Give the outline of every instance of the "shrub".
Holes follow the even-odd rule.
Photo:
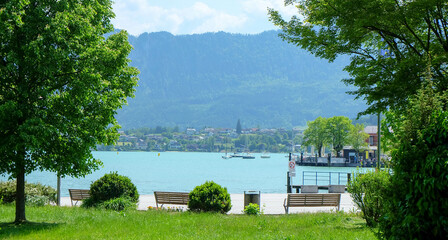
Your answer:
[[[373,171],[361,174],[358,171],[355,178],[348,183],[348,190],[354,202],[362,212],[362,216],[366,221],[367,225],[371,227],[375,227],[383,215],[384,211],[384,195],[386,191],[390,184],[390,176],[388,171],[384,170],[378,171]]]
[[[102,207],[109,210],[120,211],[126,210],[129,209],[136,209],[137,204],[130,199],[131,198],[125,197],[118,197],[120,198],[115,198],[105,201],[99,205]]]
[[[429,84],[415,96],[410,99],[407,111],[400,113],[395,112],[397,121],[392,124],[394,141],[396,145],[392,153],[391,164],[394,172],[391,178],[391,187],[389,192],[386,196],[386,213],[379,225],[381,236],[387,239],[448,239],[448,120],[447,101],[446,97],[434,92],[430,81]]]
[[[260,208],[258,204],[253,203],[249,203],[249,205],[245,206],[244,211],[247,215],[259,215],[260,213]]]
[[[46,205],[50,203],[49,198],[46,196],[33,196],[30,195],[26,196],[26,204],[29,206],[42,206]]]
[[[111,172],[113,173],[106,174],[95,182],[91,184],[90,189],[90,197],[88,201],[84,200],[82,206],[88,207],[100,205],[100,204],[109,200],[123,197],[128,198],[130,202],[134,203],[138,202],[139,195],[136,187],[127,176],[122,176],[115,172]]]
[[[47,203],[52,202],[56,202],[56,191],[53,187],[43,185],[39,183],[25,183],[25,194],[27,198],[38,196],[44,196],[48,199]],[[13,181],[0,182],[0,198],[3,199],[3,203],[10,203],[15,202],[16,194],[16,180],[11,180]]]
[[[231,204],[230,195],[227,191],[227,189],[220,186],[212,181],[206,181],[205,183],[199,186],[195,187],[195,189],[189,193],[189,199],[188,206],[191,211],[216,212],[227,213],[231,208]]]

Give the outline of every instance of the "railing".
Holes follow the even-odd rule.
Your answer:
[[[303,171],[302,174],[302,185],[346,185],[350,178],[351,174],[352,173],[342,172],[319,172],[307,171]]]

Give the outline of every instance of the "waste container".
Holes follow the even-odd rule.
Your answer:
[[[244,191],[244,207],[248,206],[250,203],[254,203],[260,206],[260,191]]]

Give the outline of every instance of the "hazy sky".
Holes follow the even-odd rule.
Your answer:
[[[297,10],[293,6],[284,7],[284,0],[116,0],[113,6],[116,16],[113,22],[115,28],[122,29],[126,29],[131,35],[138,35],[144,32],[151,32],[166,31],[175,34],[187,34],[222,31],[234,33],[259,33],[267,30],[278,29],[268,20],[267,11],[268,7],[278,10],[287,18],[297,13]]]

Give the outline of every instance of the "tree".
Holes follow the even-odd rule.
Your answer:
[[[109,20],[114,17],[111,0],[74,1],[0,0],[0,165],[0,174],[8,174],[17,179],[16,213],[15,222],[19,223],[26,221],[25,210],[25,195],[24,191],[25,175],[35,170],[55,171],[59,176],[83,176],[98,168],[101,162],[93,157],[91,151],[98,144],[112,145],[118,138],[117,130],[119,126],[114,117],[116,110],[126,103],[126,98],[132,96],[136,86],[138,70],[130,66],[128,56],[132,48],[127,40],[127,33],[123,31],[105,38],[104,35],[114,30]]]
[[[338,158],[340,156],[340,152],[346,144],[347,142],[347,137],[349,134],[350,129],[354,126],[351,124],[351,120],[347,117],[341,116],[336,116],[328,119],[327,118],[326,130],[328,134],[328,138],[329,144],[331,144],[336,153]]]
[[[322,149],[324,145],[328,140],[328,135],[326,129],[327,123],[327,119],[325,118],[319,117],[312,121],[308,121],[307,124],[307,128],[304,132],[304,145],[309,146],[315,146],[318,152],[320,158],[322,155]]]
[[[236,130],[237,134],[241,134],[242,133],[242,129],[241,124],[239,119],[238,119],[236,127]]]
[[[362,124],[356,124],[350,128],[349,134],[347,138],[347,143],[355,150],[357,155],[357,159],[359,159],[359,152],[363,150],[368,148],[368,143],[365,141],[369,138],[369,134],[367,134],[364,130],[365,126]]]
[[[375,113],[390,109],[401,109],[406,106],[408,97],[414,95],[417,91],[421,87],[428,60],[431,62],[431,72],[436,92],[443,92],[448,90],[448,33],[448,6],[445,0],[396,1],[392,0],[324,0],[320,1],[310,0],[285,0],[285,4],[296,5],[299,11],[299,16],[292,17],[290,21],[285,21],[278,12],[272,9],[269,10],[270,20],[276,25],[283,29],[282,38],[320,57],[333,61],[340,55],[346,55],[351,57],[351,63],[344,68],[353,78],[343,79],[345,83],[356,86],[357,90],[349,92],[359,98],[364,98],[370,106],[364,113]]]

